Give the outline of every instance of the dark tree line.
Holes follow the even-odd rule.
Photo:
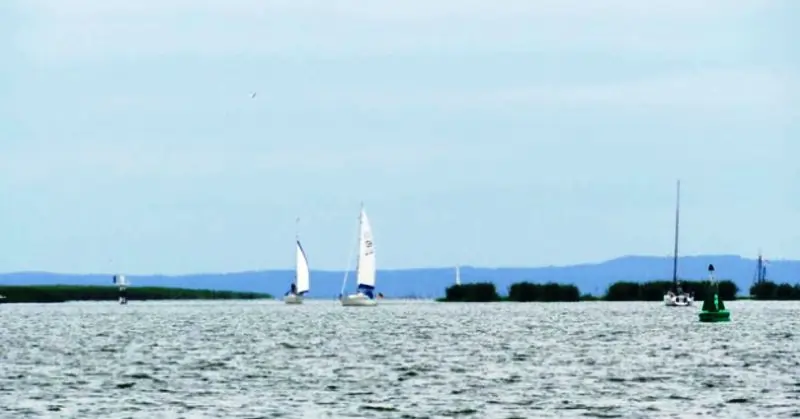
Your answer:
[[[581,296],[578,288],[573,285],[564,285],[555,283],[539,284],[525,282],[512,284],[509,288],[508,297],[501,297],[497,292],[495,285],[489,282],[457,285],[452,285],[446,289],[444,301],[453,302],[484,302],[503,301],[526,302],[570,302],[579,301]]]
[[[450,286],[446,289],[444,301],[453,302],[489,302],[500,301],[501,297],[499,296],[493,283],[488,282],[486,283],[474,283]]]
[[[539,284],[527,282],[513,283],[509,289],[508,300],[518,302],[575,302],[579,301],[581,296],[578,288],[574,285],[553,283]]]
[[[672,286],[672,281],[652,281],[643,283],[631,282],[618,282],[611,285],[608,289],[604,299],[610,301],[662,301],[664,295]],[[710,285],[710,281],[706,280],[704,281],[681,281],[681,286],[684,291],[694,294],[695,301],[704,300]],[[736,295],[739,290],[737,285],[733,281],[727,280],[718,281],[719,295],[721,299],[729,301],[736,299]]]
[[[770,281],[765,281],[752,285],[749,291],[751,298],[758,300],[800,300],[800,283],[793,285],[786,283],[777,284]]]
[[[494,284],[490,282],[474,283],[450,286],[446,289],[444,301],[461,302],[483,302],[504,301],[527,302],[572,302],[584,300],[627,301],[662,301],[665,293],[672,288],[672,280],[645,282],[618,282],[611,285],[603,297],[581,296],[578,288],[571,284],[546,283],[542,284],[526,282],[515,283],[510,286],[508,295],[504,297],[499,295]],[[785,300],[800,299],[800,285],[777,284],[766,282],[751,288],[750,293],[755,299],[781,299]],[[682,281],[681,286],[684,291],[693,293],[696,301],[703,301],[712,284],[707,280],[702,281]],[[720,298],[726,301],[735,300],[739,290],[737,285],[731,280],[720,280],[717,285]]]
[[[114,286],[85,286],[63,285],[35,285],[33,286],[0,286],[0,295],[5,295],[6,299],[0,301],[8,303],[54,303],[70,301],[112,301],[118,299],[118,288]],[[127,292],[128,301],[143,300],[231,299],[254,299],[273,298],[269,295],[249,292],[223,291],[156,287],[128,287]]]

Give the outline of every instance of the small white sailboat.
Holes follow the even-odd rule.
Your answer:
[[[456,266],[455,279],[455,285],[459,286],[461,285],[460,266],[458,265]]]
[[[677,186],[675,229],[673,264],[673,286],[663,297],[664,305],[672,307],[678,307],[691,306],[694,302],[694,296],[684,291],[681,287],[677,272],[678,262],[679,223],[680,203],[680,182],[678,179]]]
[[[126,305],[128,301],[127,298],[127,288],[129,284],[125,276],[119,274],[113,276],[112,282],[118,286],[119,298],[119,304]]]
[[[694,298],[691,294],[684,292],[680,286],[679,281],[677,287],[677,292],[669,291],[664,295],[664,302],[666,306],[674,307],[678,307],[691,306],[694,302]]]
[[[297,235],[296,236],[296,262],[295,279],[291,286],[290,290],[285,296],[283,301],[287,304],[302,304],[305,295],[310,289],[310,271],[306,255]]]
[[[371,225],[362,204],[359,220],[359,231],[358,256],[356,270],[357,287],[355,294],[348,295],[344,295],[344,291],[346,284],[349,267],[345,272],[340,299],[342,306],[377,306],[377,301],[374,295],[376,280],[376,259]],[[380,299],[381,294],[377,295]]]

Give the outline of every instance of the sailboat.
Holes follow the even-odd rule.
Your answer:
[[[119,275],[114,275],[112,279],[112,283],[118,285],[118,299],[120,305],[126,305],[128,301],[127,296],[127,288],[129,284],[126,277],[124,275],[118,274]]]
[[[460,266],[457,265],[456,267],[455,278],[455,285],[459,286],[461,285]]]
[[[757,268],[755,280],[755,285],[763,284],[767,279],[767,261],[763,258],[761,253],[759,252],[757,263]]]
[[[671,307],[686,306],[691,306],[694,301],[694,295],[684,292],[679,281],[677,269],[678,267],[678,253],[680,209],[680,180],[677,180],[677,187],[676,209],[675,220],[675,234],[674,243],[673,266],[673,283],[671,288],[663,297],[664,304]]]
[[[296,234],[296,262],[295,279],[291,286],[290,291],[285,294],[284,301],[287,304],[302,304],[305,295],[310,289],[310,271],[306,255],[299,240],[299,238]]]
[[[355,294],[348,295],[344,296],[344,291],[346,284],[349,267],[345,272],[342,288],[342,295],[340,301],[343,306],[377,306],[377,301],[374,296],[374,292],[376,281],[376,258],[375,254],[372,230],[369,220],[362,204],[359,219],[359,231],[358,256],[356,270],[356,274],[357,286]],[[381,293],[377,296],[381,297]]]

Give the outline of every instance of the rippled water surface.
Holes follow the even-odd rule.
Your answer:
[[[452,304],[386,300],[378,307],[346,308],[333,301],[312,301],[298,307],[271,302],[131,302],[127,307],[111,303],[73,303],[48,305],[0,304],[0,418],[52,417],[57,418],[213,418],[312,418],[339,417],[414,418],[438,417],[512,418],[575,417],[800,417],[800,302],[730,302],[733,322],[725,324],[702,324],[697,321],[698,308],[666,308],[657,303],[491,304]]]

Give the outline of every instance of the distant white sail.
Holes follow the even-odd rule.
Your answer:
[[[117,285],[121,287],[125,287],[125,286],[129,285],[127,278],[123,275],[114,275],[112,279],[113,280],[112,282]]]
[[[361,212],[359,217],[358,242],[357,246],[358,252],[356,271],[357,285],[355,294],[339,296],[342,306],[365,307],[373,307],[377,305],[374,293],[376,281],[376,263],[374,245],[371,225],[362,204]],[[343,294],[346,285],[348,268],[345,272],[342,287]],[[383,298],[379,292],[378,299]]]
[[[310,272],[308,262],[305,253],[299,240],[296,240],[296,293],[301,294],[309,291],[310,287]]]
[[[371,288],[375,287],[376,279],[376,258],[375,254],[372,230],[366,213],[362,207],[360,221],[360,231],[359,252],[357,270],[357,281],[358,285],[363,285]]]

